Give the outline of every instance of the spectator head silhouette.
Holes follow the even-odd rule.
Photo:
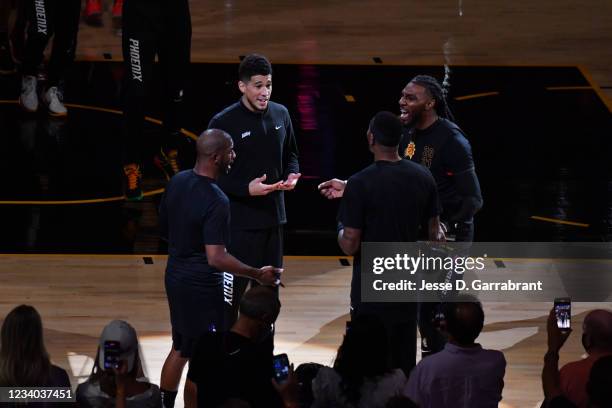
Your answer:
[[[484,325],[484,312],[481,304],[475,297],[468,295],[458,295],[453,302],[449,302],[443,305],[443,309],[444,319],[442,323],[443,328],[449,336],[449,341],[454,342],[461,346],[468,346],[472,345],[480,333]]]

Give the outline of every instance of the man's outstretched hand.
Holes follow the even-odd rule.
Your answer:
[[[332,179],[319,184],[318,188],[322,195],[329,199],[334,199],[341,198],[343,195],[345,187],[347,182],[339,179]]]
[[[547,333],[548,351],[554,352],[558,352],[564,344],[571,333],[571,329],[562,330],[557,327],[557,320],[556,315],[554,307],[550,312],[547,321]]]
[[[249,195],[254,196],[261,196],[266,195],[270,193],[279,189],[279,186],[283,183],[282,181],[272,184],[263,184],[267,177],[265,173],[263,176],[255,178],[249,183],[248,187],[249,191]]]
[[[260,284],[268,286],[277,286],[282,285],[281,280],[281,276],[283,272],[283,268],[278,268],[271,266],[265,266],[260,269],[260,274],[257,280]]]
[[[293,190],[295,187],[297,183],[299,178],[301,177],[301,173],[290,173],[285,181],[281,182],[278,189],[281,190]]]

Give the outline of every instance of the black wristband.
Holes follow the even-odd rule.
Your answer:
[[[558,359],[559,357],[559,355],[557,351],[554,351],[550,350],[546,352],[544,356],[545,359],[549,358]]]

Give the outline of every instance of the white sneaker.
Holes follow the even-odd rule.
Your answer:
[[[55,116],[63,116],[67,115],[67,110],[65,106],[62,101],[63,99],[63,94],[59,90],[57,86],[51,86],[43,95],[43,101],[47,107],[50,115]]]
[[[37,78],[34,76],[28,76],[30,75],[22,77],[22,83],[21,94],[19,100],[19,102],[23,109],[29,112],[37,112],[39,103],[37,92]]]

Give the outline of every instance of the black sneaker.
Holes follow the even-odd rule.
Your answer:
[[[2,38],[0,41],[0,74],[5,75],[11,74],[16,71],[14,62],[12,57],[11,50],[9,43],[8,38]]]
[[[124,165],[123,170],[124,170],[125,190],[125,197],[127,201],[138,201],[142,200],[143,196],[142,187],[141,189],[142,175],[138,165],[134,163]]]
[[[180,171],[177,159],[178,157],[178,150],[174,149],[168,150],[160,149],[160,152],[155,156],[154,161],[155,165],[164,173],[167,180],[168,180]]]

